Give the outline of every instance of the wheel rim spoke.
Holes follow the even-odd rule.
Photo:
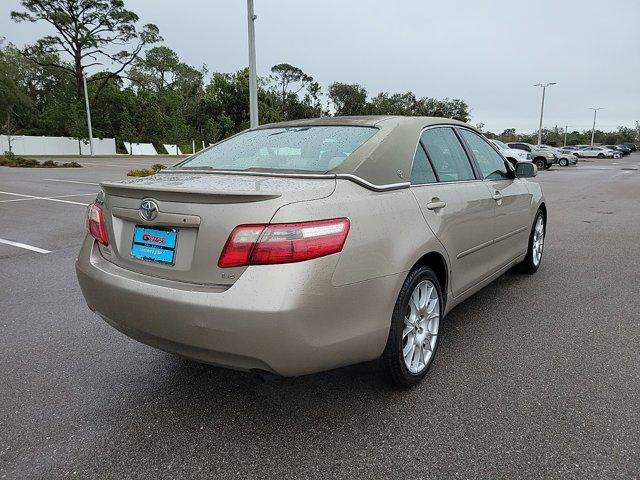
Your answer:
[[[402,353],[406,367],[412,374],[418,374],[425,370],[432,358],[436,343],[439,326],[440,312],[440,306],[438,294],[434,284],[429,280],[423,280],[414,289],[409,299],[402,337],[403,349]]]

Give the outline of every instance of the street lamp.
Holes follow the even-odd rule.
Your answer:
[[[590,107],[590,109],[594,110],[594,116],[592,129],[591,142],[591,146],[593,146],[594,142],[594,138],[596,121],[597,111],[604,108],[605,107]]]
[[[542,137],[542,128],[543,116],[545,96],[546,88],[552,85],[556,85],[556,82],[552,82],[544,84],[539,83],[534,85],[534,86],[542,88],[542,98],[540,116],[538,136],[538,145],[541,145]]]
[[[253,0],[247,0],[248,29],[249,59],[249,85],[250,121],[250,127],[254,128],[258,126],[258,114],[257,91],[256,58],[255,43],[255,32],[254,23],[257,17],[254,13],[254,7]]]

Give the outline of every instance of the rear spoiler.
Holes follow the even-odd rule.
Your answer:
[[[190,203],[208,203],[212,204],[231,203],[248,203],[278,198],[282,195],[280,192],[256,191],[242,191],[217,189],[188,189],[176,187],[147,185],[141,184],[130,184],[118,182],[111,182],[108,181],[99,183],[101,188],[109,195],[122,197],[144,199],[152,196],[165,201],[174,201]]]

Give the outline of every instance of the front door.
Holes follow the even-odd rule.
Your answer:
[[[526,252],[531,225],[529,225],[532,196],[529,192],[524,181],[515,177],[514,173],[507,163],[486,140],[473,131],[465,129],[459,129],[460,135],[471,152],[484,178],[484,184],[495,203],[495,226],[494,243],[491,248],[491,256],[498,259],[498,267],[502,267],[520,255]]]

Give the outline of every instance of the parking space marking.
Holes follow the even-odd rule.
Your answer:
[[[9,200],[0,200],[0,203],[6,203],[26,201],[43,200],[49,200],[65,198],[73,197],[90,196],[95,196],[97,193],[87,193],[83,194],[64,195],[44,197],[25,198],[21,198]]]
[[[9,245],[24,249],[33,251],[45,254],[50,253],[52,252],[41,248],[29,245],[0,238],[0,243]]]
[[[44,178],[46,179],[42,179],[46,181],[58,182],[69,183],[78,184],[82,184],[98,186],[100,184],[98,183],[89,182],[70,180]]]
[[[75,202],[76,201],[64,200],[59,198],[47,197],[36,196],[23,194],[14,193],[10,192],[0,191],[0,194],[10,195],[14,196],[23,197],[31,199],[42,200],[56,202],[86,206],[88,205],[87,203]]]

